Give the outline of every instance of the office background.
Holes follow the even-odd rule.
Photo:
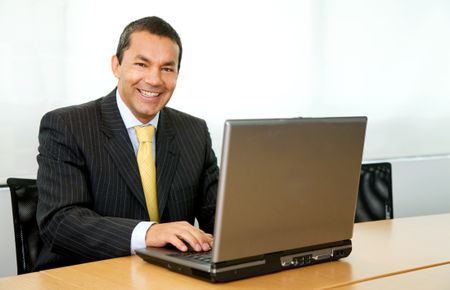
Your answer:
[[[0,81],[0,137],[0,185],[10,176],[34,177],[36,173],[37,136],[40,118],[45,112],[58,107],[86,102],[107,94],[117,84],[110,68],[110,60],[115,51],[119,36],[124,26],[134,19],[149,15],[160,15],[177,29],[183,41],[184,51],[178,86],[169,105],[205,119],[210,127],[215,151],[220,158],[223,121],[229,118],[241,118],[366,115],[369,119],[364,156],[365,161],[386,160],[393,162],[394,212],[402,216],[450,211],[449,183],[450,166],[450,2],[445,0],[242,0],[215,1],[203,0],[167,0],[163,1],[137,0],[122,1],[114,0],[0,0]],[[5,206],[9,202],[2,199],[0,205]],[[6,189],[0,193],[7,196]]]

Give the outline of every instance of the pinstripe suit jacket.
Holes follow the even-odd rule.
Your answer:
[[[42,118],[39,134],[39,153],[37,157],[39,167],[37,180],[39,195],[37,218],[43,243],[43,247],[38,258],[36,269],[41,269],[125,255],[130,255],[130,243],[132,231],[138,222],[149,219],[135,154],[117,106],[114,90],[107,96],[85,104],[58,109],[48,113]],[[210,137],[206,123],[202,120],[169,108],[161,110],[157,133],[157,145],[156,156],[158,205],[161,222],[185,220],[193,224],[196,217],[199,222],[200,227],[207,232],[213,232],[218,177],[217,160],[212,150]]]

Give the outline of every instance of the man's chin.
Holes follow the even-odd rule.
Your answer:
[[[153,119],[157,114],[160,110],[153,110],[149,111],[140,111],[138,115],[135,115],[138,120],[143,123],[147,123]]]

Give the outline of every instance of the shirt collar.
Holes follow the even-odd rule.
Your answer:
[[[159,111],[157,114],[153,119],[148,122],[149,123],[144,124],[137,119],[123,101],[121,97],[118,88],[116,91],[116,100],[121,117],[127,129],[130,129],[136,126],[149,125],[153,125],[156,130],[159,119]]]

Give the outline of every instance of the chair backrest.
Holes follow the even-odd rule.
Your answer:
[[[367,163],[362,165],[360,176],[359,191],[355,218],[355,222],[372,221],[376,220],[393,219],[393,206],[392,183],[392,175],[391,164],[388,162],[380,162],[378,163]]]
[[[17,269],[17,274],[22,274],[32,272],[40,249],[42,244],[39,233],[36,217],[36,211],[38,196],[38,192],[35,179],[10,178],[6,180],[11,192],[11,198],[13,217],[16,249]]]

